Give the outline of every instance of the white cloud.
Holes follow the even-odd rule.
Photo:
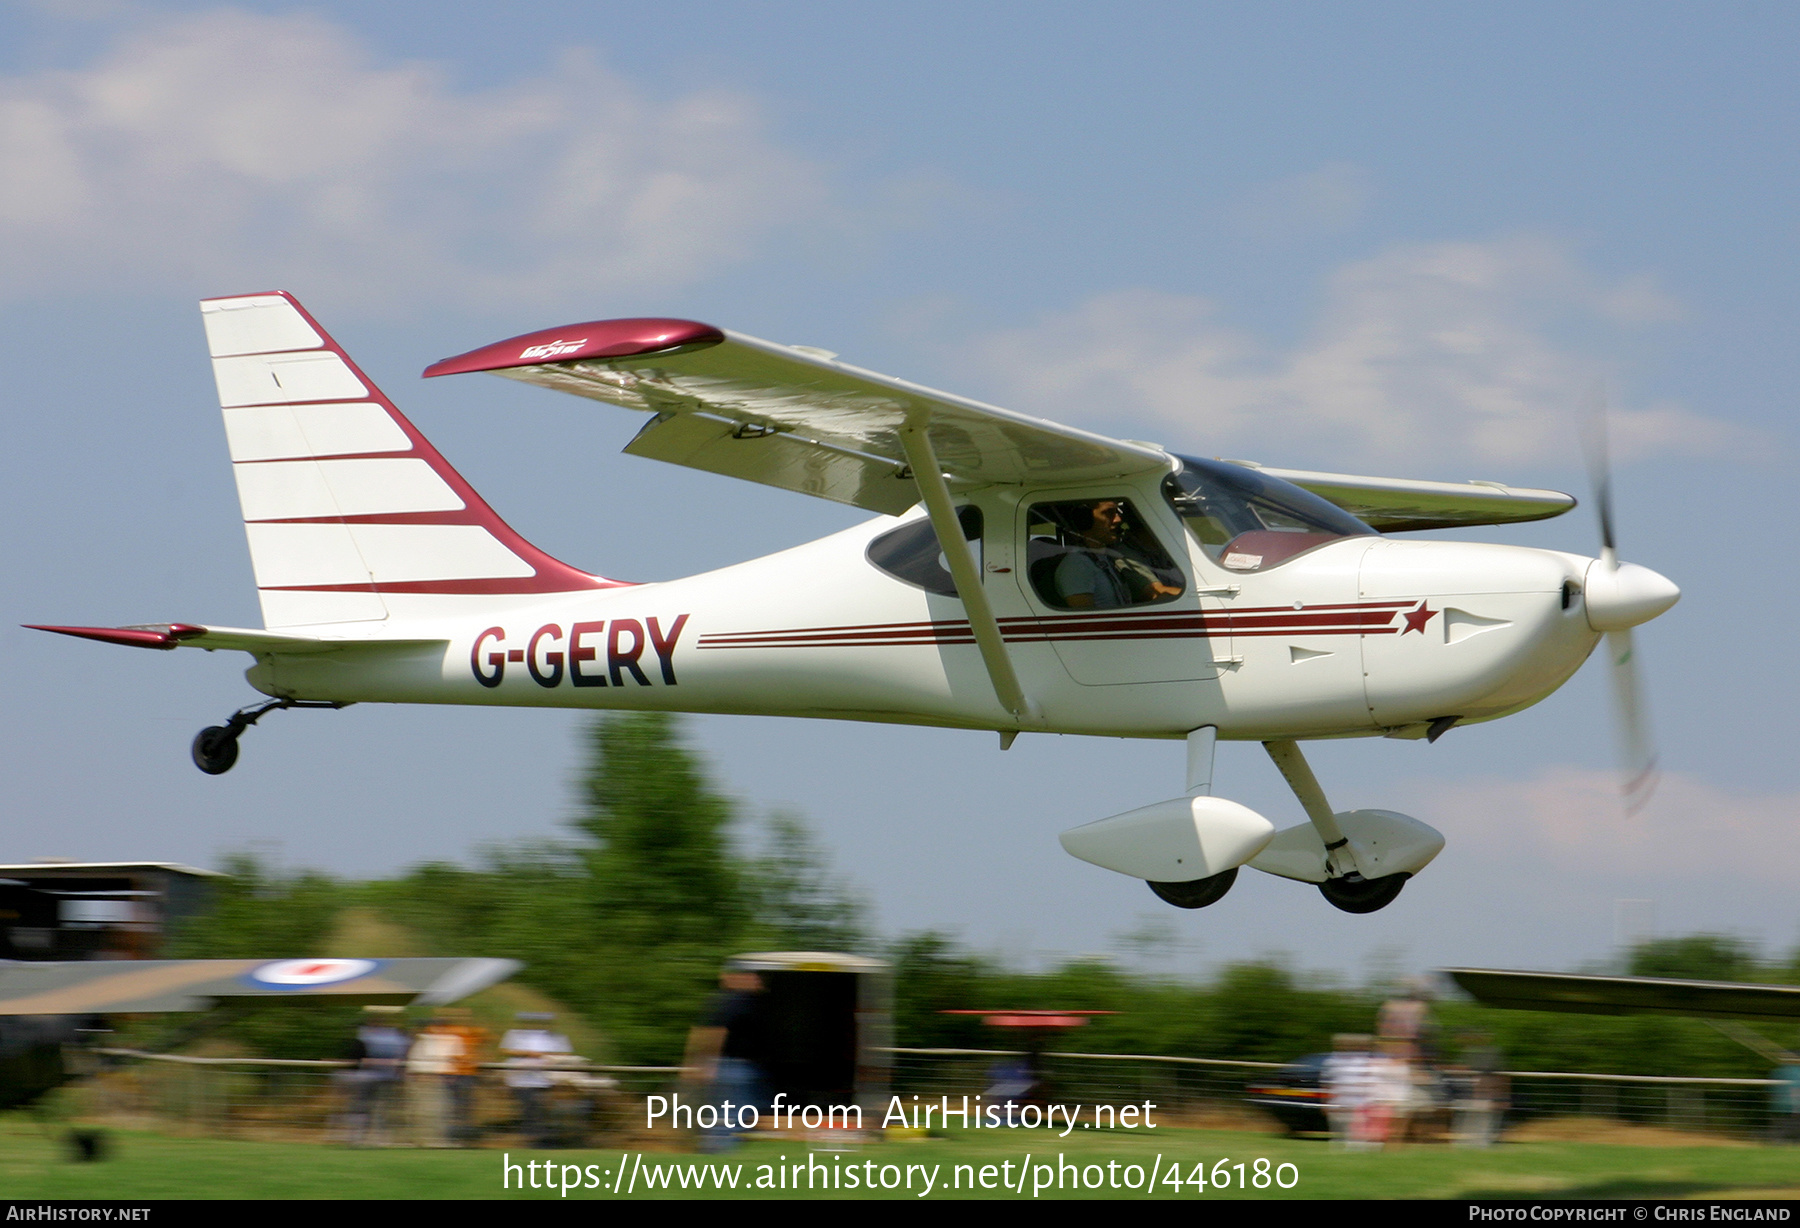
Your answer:
[[[1271,239],[1312,237],[1348,230],[1362,219],[1375,194],[1372,179],[1366,168],[1345,161],[1328,162],[1315,170],[1266,184],[1246,194],[1229,212],[1237,228],[1252,236]]]
[[[1111,292],[1028,328],[994,334],[975,344],[975,361],[1004,384],[1003,396],[1020,407],[1094,425],[1154,422],[1170,445],[1291,464],[1302,450],[1312,463],[1387,465],[1421,462],[1516,462],[1565,458],[1575,449],[1576,405],[1602,367],[1562,338],[1635,328],[1675,317],[1678,307],[1646,277],[1609,283],[1578,266],[1559,246],[1538,238],[1406,245],[1342,267],[1329,278],[1316,320],[1301,342],[1283,351],[1221,321],[1219,306],[1206,299],[1144,289]],[[1689,452],[1744,442],[1748,432],[1669,403],[1613,408],[1611,430],[1617,457],[1667,450]]]
[[[460,91],[430,64],[379,64],[350,32],[320,17],[261,15],[230,9],[160,22],[122,40],[84,68],[0,77],[0,295],[177,278],[224,293],[279,279],[390,299],[543,300],[587,291],[686,283],[748,257],[776,230],[831,221],[820,170],[770,140],[750,99],[706,90],[655,100],[575,50],[542,75],[502,88]]]
[[[1426,789],[1419,813],[1449,830],[1452,841],[1509,865],[1529,863],[1547,871],[1572,871],[1616,877],[1679,878],[1723,874],[1788,885],[1800,860],[1800,794],[1737,794],[1684,774],[1665,774],[1649,804],[1635,817],[1624,814],[1617,773],[1558,769],[1523,782],[1490,780],[1445,784]]]

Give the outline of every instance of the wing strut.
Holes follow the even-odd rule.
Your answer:
[[[965,611],[999,703],[1020,720],[1035,723],[1038,714],[1035,705],[1026,697],[1014,669],[984,587],[980,573],[957,516],[952,497],[924,425],[909,422],[897,431]]]

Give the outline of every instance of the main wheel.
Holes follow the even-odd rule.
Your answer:
[[[1405,872],[1365,880],[1359,876],[1329,879],[1318,884],[1320,891],[1333,906],[1348,913],[1365,914],[1380,910],[1392,902],[1399,894],[1410,875]]]
[[[237,735],[225,726],[212,726],[204,729],[194,738],[191,750],[193,761],[200,770],[211,775],[223,774],[231,769],[237,760],[239,751]]]
[[[1233,885],[1239,869],[1234,867],[1221,873],[1202,879],[1183,882],[1164,882],[1146,881],[1152,892],[1167,903],[1186,909],[1198,909],[1212,904],[1223,898]]]

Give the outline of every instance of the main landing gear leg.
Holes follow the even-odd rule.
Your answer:
[[[1410,875],[1402,872],[1369,879],[1362,876],[1351,847],[1310,767],[1295,740],[1264,742],[1265,748],[1302,805],[1325,848],[1327,878],[1317,885],[1326,900],[1338,909],[1352,913],[1371,913],[1384,907],[1396,898]]]
[[[242,708],[232,715],[224,725],[204,728],[194,739],[191,749],[193,761],[200,770],[210,775],[220,775],[230,770],[236,763],[239,751],[238,739],[242,732],[270,711],[291,708],[339,709],[348,705],[334,701],[307,701],[282,698]]]

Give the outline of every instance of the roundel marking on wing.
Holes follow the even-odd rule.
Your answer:
[[[246,979],[260,987],[276,989],[304,989],[350,981],[373,973],[380,966],[379,961],[363,959],[314,958],[276,961],[259,966],[246,974]]]

